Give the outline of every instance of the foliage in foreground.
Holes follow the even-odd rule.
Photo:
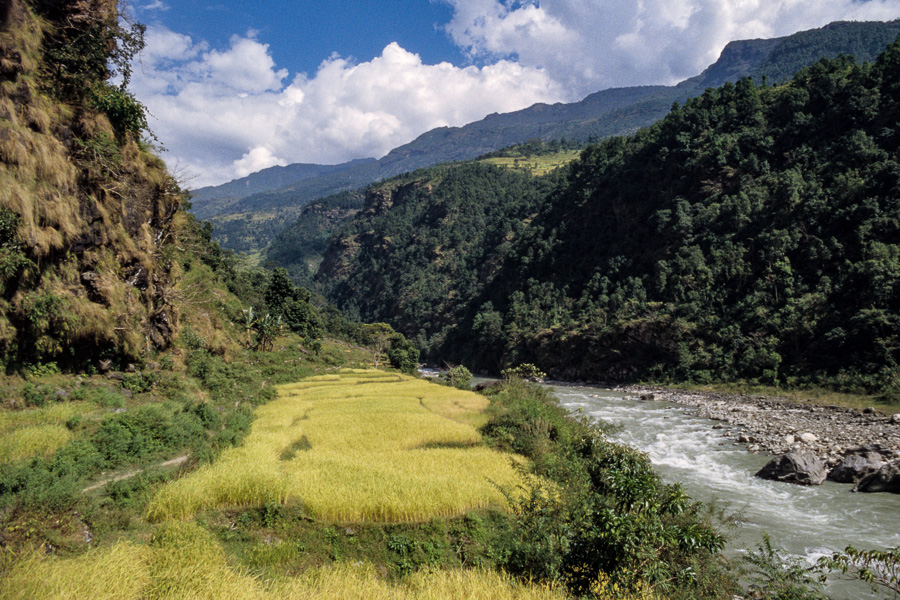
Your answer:
[[[900,597],[900,548],[889,548],[885,550],[858,550],[851,546],[829,556],[822,556],[813,566],[798,558],[786,557],[780,549],[773,547],[767,534],[755,551],[749,551],[743,559],[752,567],[747,574],[751,584],[748,590],[751,600],[828,600],[823,591],[823,584],[830,578],[864,581],[877,593],[890,592],[895,597]]]
[[[885,550],[859,550],[849,545],[845,550],[820,559],[816,565],[819,570],[827,571],[863,581],[870,585],[875,592],[891,591],[895,597],[900,597],[900,547],[889,548]]]
[[[598,585],[638,593],[651,590],[670,598],[688,597],[723,598],[735,588],[717,555],[725,541],[704,517],[703,507],[686,496],[680,486],[664,484],[653,470],[647,457],[635,450],[609,442],[600,427],[569,416],[546,390],[514,377],[502,386],[492,388],[491,419],[481,430],[494,445],[521,453],[533,460],[533,470],[518,494],[510,497],[515,517],[504,565],[511,573],[564,584],[575,597],[597,591]]]
[[[785,557],[779,549],[773,547],[768,535],[764,535],[763,540],[757,545],[757,549],[749,551],[744,559],[751,567],[748,576],[750,584],[748,591],[753,600],[826,600],[821,583],[813,569],[801,559]]]
[[[109,548],[93,550],[75,559],[54,559],[36,553],[14,564],[0,583],[0,600],[25,597],[50,599],[68,597],[123,600],[136,599],[190,598],[216,600],[285,600],[319,598],[365,598],[373,600],[435,600],[447,598],[489,597],[498,600],[548,600],[565,598],[563,593],[550,587],[520,584],[498,573],[484,570],[420,571],[399,583],[387,582],[371,564],[341,564],[310,569],[302,575],[266,581],[256,578],[249,570],[232,566],[222,548],[210,534],[194,523],[170,522],[156,528],[149,547],[123,541]]]

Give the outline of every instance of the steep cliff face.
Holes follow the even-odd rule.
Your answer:
[[[81,362],[100,355],[137,357],[168,345],[177,329],[178,312],[170,299],[178,266],[172,258],[176,219],[183,195],[163,164],[140,138],[145,126],[142,108],[122,86],[111,84],[111,75],[128,75],[116,69],[140,41],[140,29],[124,30],[118,20],[115,0],[5,0],[0,3],[0,265],[0,363],[46,361]]]

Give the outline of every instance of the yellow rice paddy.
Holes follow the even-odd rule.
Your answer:
[[[404,376],[376,371],[344,371],[279,387],[279,399],[257,409],[253,429],[242,447],[227,451],[212,465],[163,487],[149,504],[148,517],[154,521],[188,517],[199,511],[231,507],[260,506],[268,502],[300,503],[319,519],[343,522],[357,521],[404,522],[459,514],[474,508],[506,505],[498,486],[513,487],[517,480],[512,455],[496,452],[482,445],[476,427],[482,420],[487,400],[479,395]]]
[[[480,599],[503,600],[563,600],[563,592],[543,586],[524,585],[498,573],[481,570],[418,572],[399,583],[391,583],[378,576],[376,569],[370,564],[341,564],[313,569],[299,576],[269,581],[263,581],[238,568],[229,565],[226,554],[209,533],[194,523],[174,522],[159,527],[149,547],[122,541],[109,548],[93,550],[78,558],[58,560],[38,552],[16,563],[0,579],[0,600],[139,600],[172,600],[189,598],[193,600],[321,600],[337,599],[396,600]]]
[[[13,463],[38,456],[49,457],[73,437],[65,426],[66,422],[74,416],[86,413],[93,409],[93,405],[86,402],[72,402],[63,404],[56,404],[44,408],[10,411],[4,410],[0,411],[0,465]]]

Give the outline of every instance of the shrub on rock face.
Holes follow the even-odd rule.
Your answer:
[[[760,478],[803,485],[819,485],[825,481],[827,474],[825,465],[820,459],[810,452],[802,451],[793,452],[774,458],[755,475]]]

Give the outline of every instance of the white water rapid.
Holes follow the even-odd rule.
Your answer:
[[[747,548],[754,549],[767,532],[773,545],[812,563],[819,557],[852,545],[859,549],[883,549],[900,545],[900,496],[886,493],[874,494],[850,493],[851,486],[827,482],[821,486],[807,487],[758,479],[753,476],[772,456],[748,453],[744,445],[728,439],[723,424],[694,416],[690,407],[655,401],[643,401],[627,398],[624,393],[597,388],[550,385],[561,404],[572,412],[581,411],[588,416],[622,426],[611,438],[648,454],[654,466],[667,483],[681,483],[692,497],[707,503],[713,502],[727,514],[738,514],[739,527],[725,532],[730,541],[725,552],[735,557]],[[829,583],[827,593],[836,600],[888,597],[885,593],[873,594],[865,584]]]

